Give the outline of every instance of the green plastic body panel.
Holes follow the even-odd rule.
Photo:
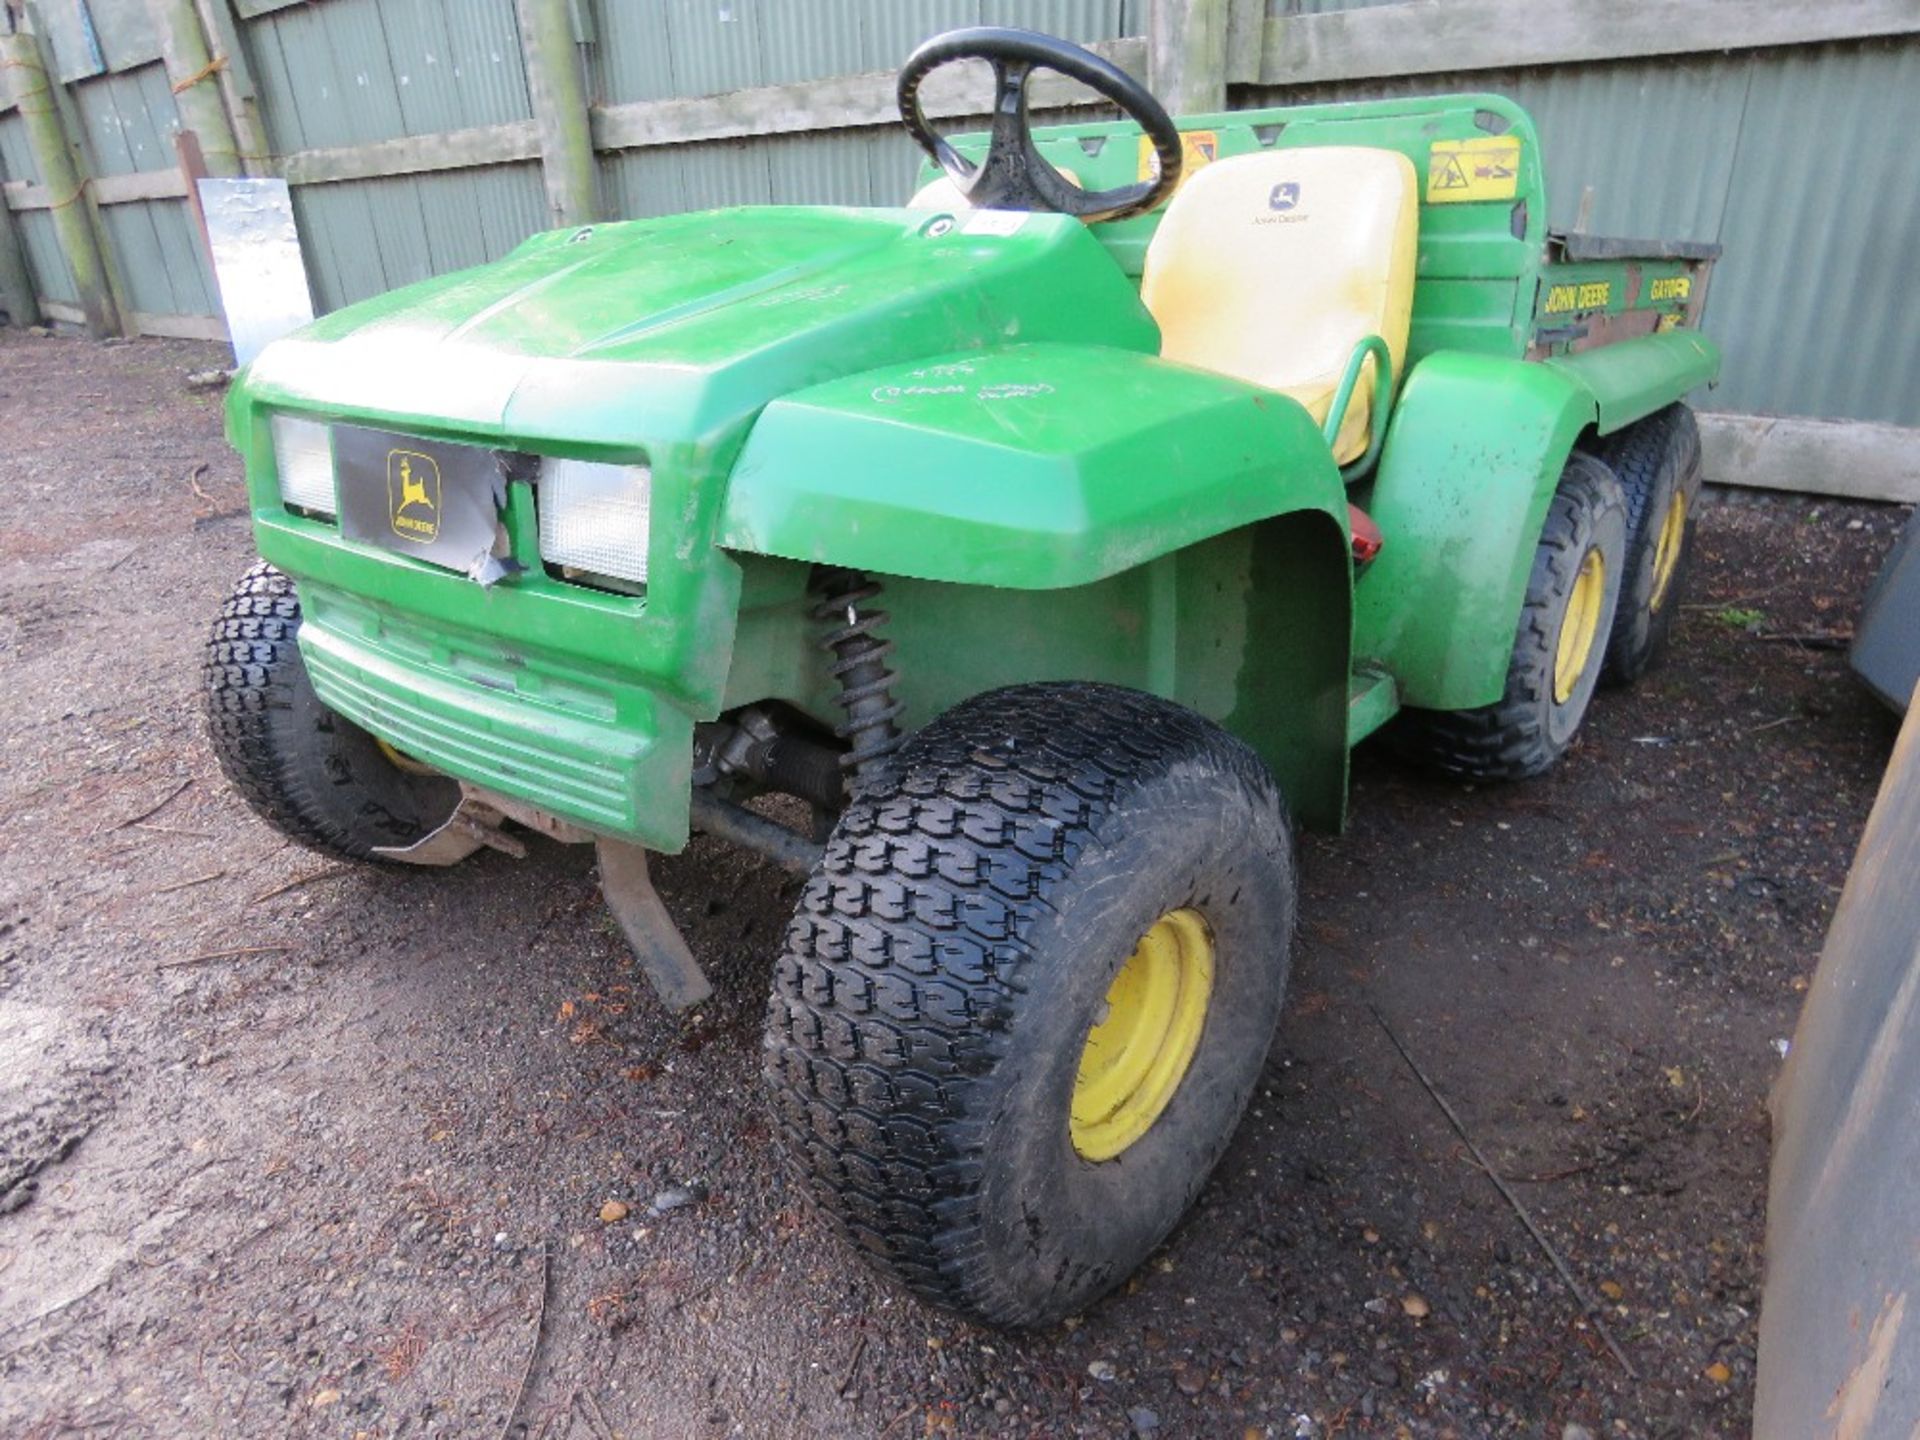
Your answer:
[[[1087,584],[1059,590],[1003,589],[979,585],[890,577],[878,602],[888,617],[880,632],[896,646],[888,662],[898,675],[894,693],[905,705],[901,725],[915,729],[971,695],[1005,685],[1048,679],[1102,681],[1151,692],[1189,706],[1241,737],[1268,763],[1302,823],[1337,830],[1345,805],[1351,569],[1340,524],[1322,510],[1305,509],[1233,530]],[[828,627],[813,617],[807,563],[746,555],[741,561],[745,584],[726,706],[781,699],[821,721],[840,717],[818,643]]]
[[[1348,747],[1399,704],[1473,706],[1496,695],[1540,521],[1568,447],[1584,431],[1627,423],[1712,373],[1713,351],[1690,333],[1665,334],[1527,364],[1543,270],[1545,207],[1537,140],[1526,114],[1501,97],[1476,95],[1188,117],[1226,156],[1272,146],[1359,144],[1401,149],[1423,173],[1434,142],[1510,134],[1521,142],[1511,198],[1422,206],[1409,373],[1373,480],[1345,490],[1307,414],[1289,399],[1155,358],[1160,337],[1137,292],[1153,215],[1090,229],[1064,217],[779,207],[696,214],[542,234],[497,264],[432,280],[333,314],[264,352],[231,389],[228,434],[246,459],[257,544],[300,584],[303,650],[323,701],[431,764],[597,830],[673,852],[687,840],[692,725],[742,704],[779,699],[826,725],[838,717],[806,586],[815,562],[860,567],[883,581],[905,723],[915,727],[979,690],[1037,679],[1102,679],[1168,696],[1218,720],[1266,758],[1307,823],[1341,822]],[[269,428],[278,411],[517,452],[649,466],[653,517],[645,594],[612,594],[546,572],[539,555],[536,486],[514,479],[503,519],[517,572],[491,585],[362,543],[281,503]],[[1098,187],[1134,179],[1138,131],[1108,122],[1042,131],[1041,151]],[[1354,588],[1344,508],[1349,496],[1372,509],[1388,543]]]
[[[1422,181],[1415,291],[1406,367],[1433,352],[1459,348],[1520,358],[1533,334],[1535,301],[1548,238],[1546,193],[1537,132],[1527,112],[1507,97],[1486,92],[1190,115],[1177,120],[1180,131],[1208,135],[1219,158],[1313,146],[1338,145],[1393,149],[1407,156]],[[1515,137],[1520,147],[1511,197],[1465,203],[1428,203],[1423,186],[1435,141],[1483,140],[1496,134]],[[1140,128],[1130,121],[1102,121],[1046,128],[1037,134],[1039,152],[1054,165],[1074,171],[1084,186],[1103,188],[1132,183],[1140,174]],[[1096,226],[1093,232],[1127,274],[1138,278],[1161,212]],[[978,160],[988,139],[981,133],[954,138],[956,148]],[[922,168],[922,181],[935,175],[930,165]]]
[[[1671,330],[1544,360],[1542,366],[1572,379],[1595,398],[1597,431],[1608,434],[1660,408],[1718,376],[1720,356],[1714,343],[1696,331]]]
[[[1397,403],[1380,468],[1355,498],[1381,528],[1386,544],[1355,586],[1355,651],[1362,661],[1380,665],[1395,677],[1401,703],[1431,709],[1466,709],[1498,700],[1545,513],[1571,450],[1583,433],[1616,428],[1675,400],[1716,371],[1717,354],[1710,342],[1692,332],[1669,332],[1542,363],[1460,353],[1434,355],[1415,368]]]
[[[973,357],[963,355],[866,372],[769,404],[734,468],[718,540],[733,549],[915,578],[1024,589],[1058,589],[1088,584],[1223,532],[1290,510],[1317,508],[1341,524],[1347,500],[1327,445],[1306,410],[1288,397],[1145,355],[1102,347],[1027,344]]]

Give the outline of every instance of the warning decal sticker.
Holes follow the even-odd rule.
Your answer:
[[[1218,157],[1218,134],[1211,130],[1182,131],[1181,137],[1183,156],[1182,183],[1194,173]],[[1157,156],[1151,139],[1143,134],[1137,140],[1137,180],[1145,181],[1158,175]]]
[[[1514,198],[1517,190],[1522,141],[1517,135],[1475,137],[1471,139],[1434,141],[1430,152],[1425,200],[1430,204],[1494,201]]]

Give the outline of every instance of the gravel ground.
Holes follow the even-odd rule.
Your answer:
[[[580,1436],[1740,1436],[1748,1431],[1768,1138],[1765,1098],[1895,730],[1826,647],[1781,637],[1843,633],[1902,512],[1782,499],[1705,508],[1695,586],[1671,663],[1631,692],[1604,694],[1576,751],[1542,781],[1477,789],[1432,782],[1362,750],[1349,835],[1308,838],[1295,985],[1261,1095],[1197,1210],[1125,1291],[1053,1332],[997,1335],[927,1310],[858,1267],[783,1175],[758,1098],[759,1015],[794,886],[759,861],[704,840],[656,871],[719,995],[694,1019],[676,1023],[650,999],[598,901],[587,854],[538,842],[524,863],[488,853],[448,873],[338,868],[279,840],[223,786],[201,737],[196,686],[204,627],[251,554],[237,463],[220,441],[219,398],[182,383],[218,356],[190,343],[92,344],[0,333],[0,1209],[0,1432],[9,1435]],[[1591,1294],[1638,1378],[1621,1367],[1394,1045],[1392,1031]]]

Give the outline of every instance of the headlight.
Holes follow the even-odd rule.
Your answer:
[[[270,424],[278,481],[283,500],[290,507],[328,517],[338,513],[330,427],[323,423],[287,415],[273,415]]]
[[[646,580],[650,509],[651,471],[647,466],[623,466],[550,458],[541,462],[538,486],[540,552],[544,562],[582,572],[642,583]]]

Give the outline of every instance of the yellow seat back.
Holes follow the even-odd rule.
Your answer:
[[[1289,394],[1324,424],[1343,370],[1360,339],[1379,334],[1392,354],[1395,383],[1403,372],[1415,271],[1418,193],[1414,168],[1398,151],[1355,147],[1304,147],[1238,156],[1214,162],[1195,173],[1171,201],[1148,247],[1141,297],[1162,329],[1164,357]],[[1369,364],[1353,394],[1334,446],[1334,458],[1344,465],[1366,451],[1376,378]]]

